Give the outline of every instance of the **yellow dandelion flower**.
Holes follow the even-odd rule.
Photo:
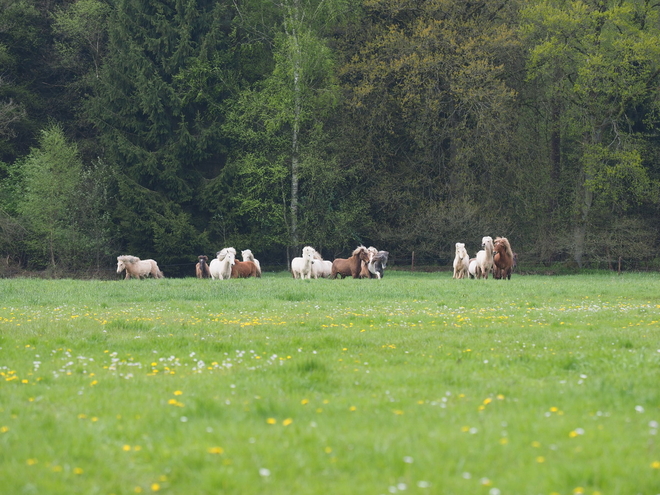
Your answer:
[[[573,494],[576,495],[580,494],[584,494],[584,488],[582,487],[577,487],[573,489]]]
[[[330,454],[332,452],[332,448],[328,446],[326,447],[325,447],[324,451],[326,452],[324,453]]]
[[[38,460],[34,458],[29,458],[31,459],[27,459],[26,464],[30,466],[34,465],[38,463]]]
[[[174,392],[174,395],[178,396],[183,394],[183,392],[179,390],[178,390]]]
[[[271,424],[272,425],[277,423],[276,419],[274,418],[269,418],[266,420],[267,424]]]
[[[351,411],[356,411],[357,407],[356,409],[356,406],[352,406],[348,409]]]
[[[302,399],[301,402],[302,405],[305,405],[309,403],[309,400],[307,399]]]
[[[558,410],[558,408],[554,406],[550,408],[550,412],[557,412]]]
[[[157,483],[153,483],[151,486],[151,490],[155,492],[160,490],[160,485]]]
[[[508,444],[509,441],[507,437],[501,437],[499,441],[500,444],[504,445]]]
[[[126,444],[124,446],[123,444],[122,450],[125,451],[129,451],[131,450],[131,446]]]
[[[73,473],[77,475],[79,475],[83,473],[83,469],[79,468],[81,467],[77,467],[73,469]]]
[[[7,426],[3,426],[1,427],[0,428],[0,433],[5,433],[9,431],[11,429]]]
[[[541,446],[541,443],[537,441],[533,441],[531,444],[533,447],[538,448]]]
[[[570,438],[574,438],[578,436],[578,433],[574,430],[570,432],[569,435]]]
[[[404,413],[404,411],[402,410],[393,410],[393,413],[396,415],[403,415]]]
[[[136,486],[134,489],[134,492],[137,493],[142,493],[142,488],[140,486]]]
[[[468,432],[470,428],[469,426],[463,426],[462,428],[461,426],[461,431],[464,432]]]
[[[655,461],[651,463],[651,468],[656,469],[660,469],[660,461]]]
[[[483,405],[487,405],[491,403],[492,401],[492,399],[491,398],[487,398],[483,401]]]
[[[292,418],[288,418],[284,420],[283,420],[282,424],[285,426],[287,426],[293,423],[293,419]]]
[[[221,447],[212,447],[207,450],[209,454],[222,454],[224,453],[224,449]]]
[[[498,394],[497,397],[498,400],[504,400],[505,396],[501,394]]]
[[[90,386],[94,386],[98,384],[98,381],[97,380],[93,380],[90,384]]]
[[[541,456],[539,456],[536,458],[536,462],[539,463],[544,463],[545,461],[545,457]]]

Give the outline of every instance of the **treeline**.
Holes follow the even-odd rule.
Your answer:
[[[222,247],[250,248],[264,264],[283,264],[310,243],[328,259],[349,253],[358,244],[373,245],[396,256],[450,262],[455,242],[462,241],[473,255],[484,235],[508,237],[522,262],[571,264],[578,267],[634,262],[638,266],[655,267],[660,227],[660,130],[660,4],[645,0],[85,0],[0,0],[0,246],[4,268],[99,271],[113,266],[118,253],[156,259],[169,275]]]

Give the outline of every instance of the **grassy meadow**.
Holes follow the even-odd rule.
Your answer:
[[[450,273],[409,273],[389,271],[383,280],[293,280],[286,274],[265,273],[262,279],[218,281],[190,279],[92,281],[0,279],[0,493],[81,494],[393,494],[659,494],[660,490],[660,278],[659,274],[597,274],[554,277],[514,275],[511,281],[452,280]]]

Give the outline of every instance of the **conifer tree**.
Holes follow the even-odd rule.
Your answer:
[[[97,93],[88,103],[89,114],[100,132],[106,158],[118,171],[119,202],[114,218],[126,250],[141,257],[158,256],[161,263],[182,261],[205,245],[204,228],[208,219],[200,215],[200,191],[206,178],[216,173],[224,152],[220,127],[222,119],[221,105],[226,89],[221,72],[228,19],[223,2],[208,0],[119,0],[109,18],[107,58],[100,70]]]

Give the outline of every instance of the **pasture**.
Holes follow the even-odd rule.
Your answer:
[[[408,273],[388,271],[383,280],[294,280],[287,274],[264,273],[262,279],[200,280],[194,278],[100,281],[0,279],[0,476],[2,493],[95,494],[391,494],[660,494],[660,277],[656,274],[600,274],[554,277],[514,275],[511,280],[453,280],[451,273]]]

